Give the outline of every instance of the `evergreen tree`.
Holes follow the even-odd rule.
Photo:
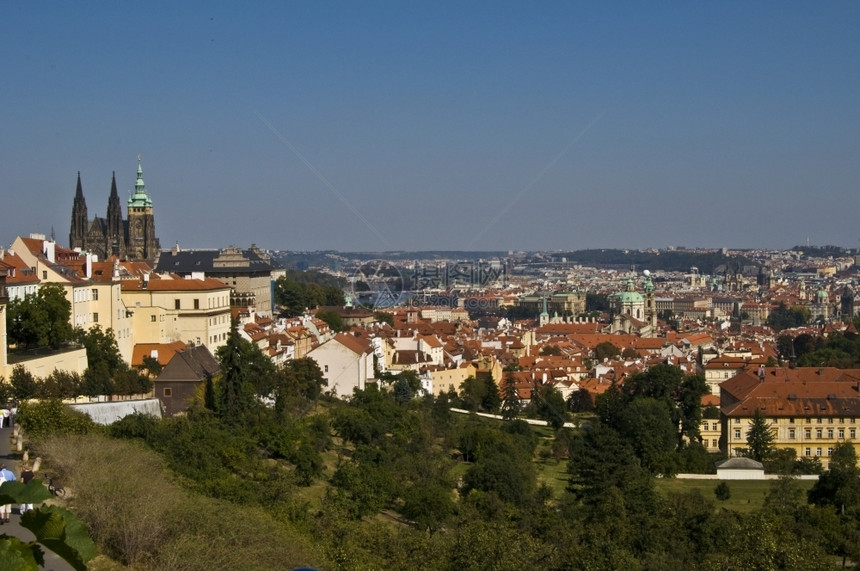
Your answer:
[[[253,402],[253,391],[247,379],[248,367],[249,343],[240,337],[236,327],[233,327],[228,335],[226,343],[217,349],[216,354],[221,366],[221,377],[218,384],[217,401],[217,411],[222,420],[230,422],[239,422],[251,407]],[[255,351],[256,347],[251,346]]]
[[[763,462],[766,459],[773,453],[775,448],[774,441],[774,435],[768,422],[760,410],[756,409],[752,420],[751,420],[747,438],[749,457],[759,462]]]
[[[504,390],[504,397],[501,406],[501,415],[504,420],[512,420],[516,418],[520,412],[521,408],[521,404],[517,389],[511,376],[508,376]]]

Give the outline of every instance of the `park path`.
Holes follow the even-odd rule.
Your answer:
[[[21,454],[14,449],[12,442],[13,429],[9,427],[0,429],[0,463],[5,464],[8,469],[14,473],[16,477],[20,477],[20,466]],[[30,531],[20,526],[20,517],[17,505],[13,505],[13,509],[10,518],[11,522],[0,525],[0,535],[14,536],[24,541],[33,541],[35,537]],[[50,571],[73,571],[73,567],[51,551],[43,548],[45,555],[45,565],[43,569]]]

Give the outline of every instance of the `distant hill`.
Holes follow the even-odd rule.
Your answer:
[[[647,251],[637,250],[601,249],[591,249],[574,251],[564,254],[554,254],[566,257],[568,261],[593,266],[606,266],[629,267],[634,266],[638,269],[643,269],[687,272],[692,267],[696,267],[701,273],[708,274],[723,272],[726,267],[733,268],[748,268],[752,266],[759,267],[757,263],[743,256],[727,256],[717,251],[671,250]]]

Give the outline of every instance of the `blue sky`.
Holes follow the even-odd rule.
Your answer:
[[[860,197],[860,2],[355,2],[61,3],[5,2],[0,7],[0,191],[0,242],[8,244],[19,234],[55,232],[59,243],[67,245],[76,174],[80,170],[90,215],[105,215],[113,170],[123,199],[133,187],[137,155],[142,154],[145,182],[155,204],[157,233],[164,247],[223,247],[230,244],[285,249],[385,250],[390,249],[576,249],[594,247],[788,247],[806,242],[858,247]]]

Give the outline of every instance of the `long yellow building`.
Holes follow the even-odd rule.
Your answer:
[[[747,447],[747,436],[756,409],[768,420],[775,437],[774,443],[778,449],[793,449],[798,457],[818,457],[827,469],[835,444],[844,441],[856,441],[860,423],[860,369],[767,367],[752,367],[720,384],[721,438],[721,449],[730,456],[737,455],[738,450]],[[860,443],[854,443],[855,447],[860,457]]]

